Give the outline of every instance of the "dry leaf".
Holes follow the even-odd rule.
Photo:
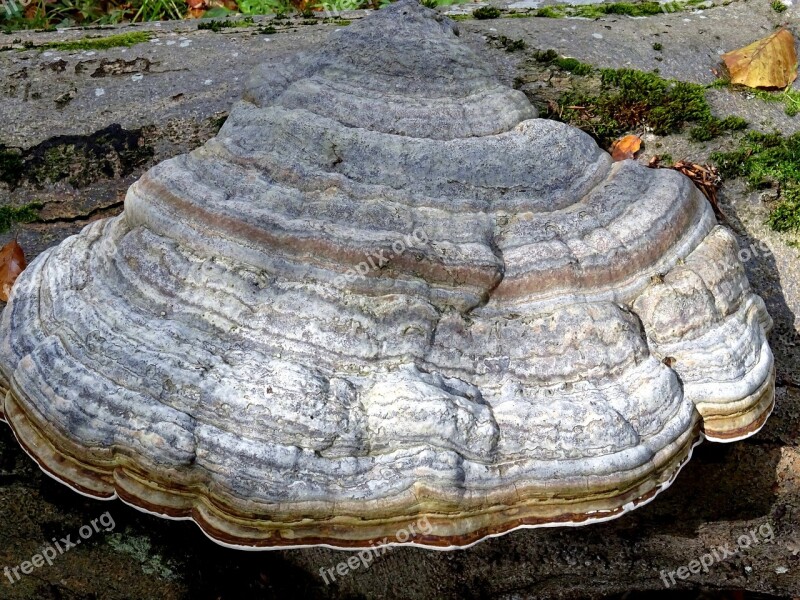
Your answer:
[[[13,240],[0,250],[0,301],[7,302],[12,288],[18,276],[27,266],[23,249],[15,240]]]
[[[237,12],[238,10],[238,3],[234,0],[203,0],[209,9],[218,8],[224,8],[230,11]]]
[[[669,168],[679,171],[691,179],[709,201],[718,219],[722,221],[727,221],[719,206],[717,198],[717,192],[721,179],[717,169],[710,165],[702,165],[682,160],[676,163]]]
[[[238,6],[235,0],[185,0],[189,8],[187,15],[188,18],[196,19],[197,18],[202,18],[206,16],[207,11],[217,8],[223,8],[229,11],[238,12]]]
[[[724,214],[721,210],[717,198],[717,191],[721,182],[721,178],[718,171],[714,166],[708,165],[703,165],[684,160],[680,160],[672,165],[661,165],[661,156],[655,154],[648,163],[648,167],[653,168],[669,168],[680,172],[691,179],[709,201],[718,219],[724,222],[727,220]]]
[[[633,158],[640,148],[643,140],[637,135],[627,135],[613,143],[611,149],[612,158],[616,161],[619,161]]]
[[[313,10],[318,9],[318,4],[312,0],[290,0],[292,4],[298,12],[304,12],[308,10]]]
[[[794,36],[787,30],[781,29],[776,32],[743,48],[722,55],[723,64],[732,83],[754,88],[786,88],[797,78],[797,59]]]

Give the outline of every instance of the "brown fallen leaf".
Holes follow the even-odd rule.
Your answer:
[[[229,11],[238,12],[238,5],[236,0],[185,0],[189,8],[187,15],[188,18],[196,19],[197,18],[202,18],[206,16],[207,11],[217,8],[223,8]]]
[[[680,172],[690,178],[693,182],[709,201],[718,219],[724,222],[727,221],[719,206],[717,198],[717,193],[721,180],[717,169],[710,165],[703,165],[683,160],[677,162],[672,165],[661,164],[661,155],[654,155],[649,161],[647,166],[651,168],[669,168]]]
[[[27,266],[23,249],[16,240],[12,240],[0,250],[0,301],[7,302],[12,288],[18,276]]]
[[[678,171],[689,177],[706,197],[709,201],[717,218],[723,221],[727,221],[719,206],[717,198],[717,192],[721,179],[717,169],[710,165],[702,165],[683,160],[675,163],[670,168]]]
[[[313,0],[290,0],[292,4],[298,12],[305,12],[309,10],[316,11],[321,10],[320,6]]]
[[[722,56],[723,66],[731,83],[738,84],[753,88],[786,88],[797,78],[797,59],[794,36],[787,30],[783,28],[776,32],[745,47],[727,53]]]
[[[641,147],[642,141],[638,135],[628,135],[617,140],[612,144],[611,151],[612,158],[616,161],[631,159],[634,157]]]

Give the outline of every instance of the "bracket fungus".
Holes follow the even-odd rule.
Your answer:
[[[235,547],[272,548],[318,545],[359,549],[386,539],[424,517],[430,525],[404,543],[450,549],[522,527],[584,524],[614,518],[648,501],[671,483],[699,440],[740,440],[761,428],[773,406],[774,362],[766,337],[772,321],[747,282],[734,236],[717,223],[710,205],[685,175],[609,158],[585,132],[539,117],[523,93],[501,84],[487,65],[457,37],[457,25],[411,0],[402,0],[339,32],[311,51],[258,67],[218,135],[198,149],[154,166],[129,188],[121,216],[96,222],[38,257],[19,278],[1,319],[0,366],[4,416],[22,445],[46,472],[85,495],[124,502],[168,518],[192,518],[214,541]]]

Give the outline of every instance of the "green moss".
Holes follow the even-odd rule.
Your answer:
[[[800,231],[800,133],[785,137],[777,133],[769,134],[751,132],[744,136],[739,145],[734,151],[713,153],[711,157],[717,164],[723,177],[744,177],[752,188],[779,187],[781,199],[770,215],[768,222],[775,231]]]
[[[591,65],[581,62],[574,58],[560,56],[556,51],[552,50],[538,51],[534,53],[534,59],[541,63],[555,66],[562,70],[581,76],[590,75],[595,69]]]
[[[46,150],[43,156],[43,161],[36,170],[32,173],[36,178],[37,183],[42,184],[48,181],[68,180],[72,186],[78,187],[89,179],[86,172],[92,167],[85,163],[80,153],[74,146],[61,145],[52,147]]]
[[[783,194],[784,198],[772,211],[767,220],[768,225],[775,231],[784,232],[795,232],[800,231],[800,187],[795,187],[784,190]]]
[[[685,3],[676,2],[676,3],[661,4],[657,2],[643,2],[637,3],[619,2],[617,3],[606,3],[572,6],[568,7],[567,12],[568,16],[575,16],[587,18],[597,18],[608,15],[622,15],[634,17],[650,16],[662,13],[676,12],[685,8]]]
[[[23,161],[21,153],[19,151],[0,145],[0,180],[13,188],[17,186],[22,176]]]
[[[720,121],[724,130],[729,131],[734,131],[746,129],[748,125],[747,121],[741,117],[732,115],[723,119]]]
[[[590,65],[581,62],[576,59],[567,57],[559,57],[551,63],[557,66],[564,71],[570,72],[576,75],[583,76],[587,75],[594,71],[594,67]]]
[[[800,183],[800,133],[785,137],[777,133],[769,134],[750,132],[742,139],[738,148],[730,152],[712,154],[711,158],[718,164],[721,175],[729,177],[744,176],[752,186],[758,188],[768,186],[774,183],[788,185]]]
[[[576,7],[572,6],[568,7],[565,12],[567,16],[575,16],[594,19],[599,18],[607,14],[607,9],[601,7],[604,5],[598,4],[592,5],[584,5]]]
[[[783,90],[778,92],[748,88],[741,86],[728,86],[735,91],[740,91],[754,95],[760,99],[767,102],[783,102],[785,113],[789,116],[794,116],[800,113],[800,92],[790,89]]]
[[[20,154],[13,162],[19,167],[18,173],[9,184],[12,189],[21,185],[40,189],[49,183],[64,181],[75,187],[84,187],[98,180],[127,176],[150,160],[154,152],[153,148],[144,143],[142,130],[126,130],[116,124],[86,136],[58,136],[44,141]]]
[[[501,11],[497,7],[489,6],[485,6],[474,10],[472,14],[474,18],[481,20],[490,19],[495,19],[501,17]]]
[[[623,3],[609,4],[608,14],[616,14],[632,16],[647,16],[659,14],[665,12],[661,4],[657,2],[644,2],[635,4]]]
[[[233,27],[235,26],[232,21],[216,20],[205,22],[200,22],[198,25],[198,30],[210,30],[214,32],[218,32],[225,28]]]
[[[20,207],[8,206],[0,206],[0,233],[5,233],[11,229],[14,224],[21,223],[29,223],[39,219],[39,210],[43,205],[39,203],[32,203]]]
[[[651,127],[656,135],[664,135],[680,131],[685,122],[704,121],[710,117],[710,108],[706,100],[704,87],[695,84],[666,80],[655,74],[626,69],[602,69],[601,74],[602,87],[610,93],[610,106],[618,105],[617,116],[624,119],[626,112],[634,115],[641,110],[644,123]]]
[[[720,78],[715,80],[711,83],[706,85],[707,89],[727,88],[730,87],[730,82],[722,78]],[[722,76],[721,72],[719,76]]]
[[[446,6],[450,6],[464,3],[469,0],[421,0],[421,4],[429,8],[435,9],[439,7]],[[364,2],[362,7],[366,8],[370,6],[370,2]],[[384,1],[387,5],[389,0],[379,0],[379,4],[383,5]]]
[[[614,3],[590,5],[580,6],[576,8],[576,16],[582,16],[591,18],[611,14],[615,15],[638,16],[649,16],[665,12],[661,4],[657,2],[650,2],[634,3],[621,2]]]
[[[498,44],[508,52],[513,52],[526,49],[526,45],[525,41],[521,39],[514,40],[503,35],[496,38],[492,37],[491,39],[496,40]]]
[[[533,56],[535,60],[541,63],[549,64],[558,59],[560,55],[556,51],[552,49],[541,51],[536,51]]]
[[[152,35],[147,32],[132,32],[130,33],[120,34],[99,38],[86,38],[79,40],[60,42],[52,42],[41,45],[39,48],[46,49],[53,49],[65,51],[78,50],[102,50],[117,47],[130,47],[137,44],[149,41]]]
[[[624,15],[632,17],[644,17],[661,13],[668,13],[675,12],[689,8],[690,2],[683,1],[664,4],[656,2],[613,2],[594,4],[589,4],[545,6],[530,12],[509,12],[505,14],[498,10],[497,17],[476,17],[480,18],[496,18],[501,16],[507,18],[542,17],[550,19],[559,19],[563,17],[581,17],[589,19],[595,19],[609,15]]]
[[[685,10],[698,0],[685,1],[662,4],[650,1],[644,2],[626,2],[604,3],[581,5],[563,5],[545,6],[531,12],[510,12],[502,15],[499,10],[496,17],[476,17],[480,18],[496,18],[500,16],[507,18],[522,18],[531,16],[545,18],[557,18],[570,17],[595,18],[611,15],[622,15],[634,17],[649,16],[661,13],[670,13]]]
[[[659,52],[663,50],[663,46],[661,43],[655,42],[657,43],[653,43],[652,46],[653,50],[658,51],[660,51]]]
[[[254,21],[252,17],[247,17],[244,19],[236,19],[214,20],[198,23],[198,30],[210,30],[214,32],[220,32],[223,28],[229,28],[240,27],[252,25]]]
[[[687,123],[700,127],[709,124],[702,132],[699,128],[694,136],[709,138],[724,131],[741,128],[743,124],[734,119],[714,120],[705,96],[705,88],[699,85],[665,79],[656,74],[627,69],[605,69],[597,70],[581,63],[574,64],[572,59],[559,58],[554,51],[540,53],[535,57],[538,61],[552,64],[583,75],[590,75],[593,86],[578,86],[559,97],[556,110],[551,110],[551,116],[583,129],[597,138],[601,145],[607,146],[622,134],[641,127],[649,127],[657,136],[680,132]]]
[[[748,127],[747,121],[740,117],[736,116],[730,116],[722,119],[711,117],[704,122],[692,128],[689,133],[690,140],[699,141],[707,141],[719,136],[726,132],[741,130]]]
[[[781,13],[787,10],[788,7],[780,0],[774,0],[771,4],[772,9],[776,12]]]
[[[551,6],[547,6],[537,9],[535,13],[534,13],[536,17],[551,18],[560,18],[564,16],[564,11],[559,7]]]
[[[661,13],[673,13],[688,9],[698,4],[703,4],[706,0],[682,0],[662,4],[658,2],[649,1],[643,2],[623,2],[580,5],[558,6],[548,6],[537,9],[533,14],[534,16],[548,18],[576,17],[591,18],[598,18],[609,15],[622,15],[636,17],[655,15]]]
[[[766,102],[779,102],[783,103],[785,107],[785,111],[788,116],[794,116],[800,112],[800,92],[789,88],[778,91],[774,91],[752,88],[741,85],[732,84],[727,76],[723,73],[720,78],[707,86],[709,88],[723,88],[731,91],[745,94],[750,97],[754,96]]]

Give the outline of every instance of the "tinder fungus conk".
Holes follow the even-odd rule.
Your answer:
[[[764,335],[772,324],[761,299],[750,290],[732,233],[717,224],[711,207],[689,179],[672,170],[653,170],[629,160],[615,163],[589,136],[565,124],[541,119],[523,94],[501,84],[481,59],[459,40],[456,25],[410,0],[404,0],[340,31],[312,51],[259,67],[220,133],[201,148],[153,167],[127,191],[124,215],[97,222],[40,256],[19,278],[3,317],[0,351],[7,420],[20,442],[43,469],[81,493],[124,501],[162,516],[191,518],[216,542],[240,547],[369,546],[425,518],[430,526],[412,533],[405,543],[441,548],[461,546],[524,526],[585,524],[610,519],[645,503],[670,484],[701,438],[731,442],[760,429],[773,406],[773,357]]]

